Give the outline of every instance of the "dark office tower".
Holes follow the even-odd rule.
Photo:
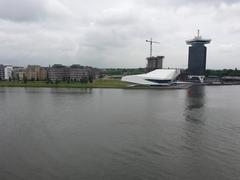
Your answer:
[[[188,65],[188,69],[187,72],[189,76],[205,76],[206,65],[206,61],[207,49],[204,45],[209,43],[212,41],[209,39],[201,39],[203,38],[199,35],[199,31],[198,29],[198,34],[194,39],[186,41],[187,44],[192,46],[189,47]]]

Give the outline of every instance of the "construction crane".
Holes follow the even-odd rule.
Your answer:
[[[153,43],[159,44],[161,42],[153,41],[152,38],[149,39],[151,40],[146,40],[146,42],[150,43],[150,59],[152,56],[152,49]]]

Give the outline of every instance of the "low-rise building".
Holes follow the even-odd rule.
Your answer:
[[[125,76],[120,80],[127,82],[139,85],[158,86],[169,86],[177,83],[177,80],[181,72],[181,70],[179,69],[156,69],[156,70],[143,74],[133,75]]]
[[[87,67],[86,68],[88,72],[88,76],[90,81],[92,81],[96,79],[97,75],[99,75],[100,72],[97,68]]]
[[[13,73],[12,74],[13,80],[20,80],[20,81],[24,80],[25,75],[26,71],[24,67],[13,67]]]
[[[4,80],[5,79],[4,76],[4,65],[1,64],[0,67],[0,80]]]
[[[26,69],[26,79],[29,80],[46,80],[47,78],[47,72],[46,68],[42,67],[39,65],[28,65],[28,67]]]
[[[70,67],[69,72],[69,76],[70,80],[75,81],[79,81],[84,78],[89,76],[88,71],[87,69],[82,66],[78,65],[73,65],[71,66]]]
[[[4,68],[4,79],[7,80],[11,80],[12,78],[13,66],[9,65],[6,65]]]
[[[54,65],[48,69],[48,79],[51,81],[59,81],[68,80],[70,75],[69,74],[69,68],[63,65],[59,64],[56,64]]]
[[[86,80],[87,78],[87,81],[93,81],[96,77],[96,69],[91,67],[87,67],[76,64],[69,67],[60,64],[56,64],[51,67],[48,68],[48,79],[51,81],[62,81],[66,80],[77,81]]]
[[[45,67],[41,67],[39,71],[39,80],[47,80],[47,68]]]
[[[28,65],[26,69],[26,79],[29,80],[38,80],[39,75],[40,65]]]

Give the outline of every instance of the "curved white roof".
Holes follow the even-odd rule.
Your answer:
[[[169,83],[165,81],[169,81],[170,82],[176,79],[176,77],[180,74],[180,70],[176,69],[157,69],[155,70],[145,74],[134,75],[126,76],[122,77],[122,81],[130,82],[132,83],[146,85],[168,85]]]

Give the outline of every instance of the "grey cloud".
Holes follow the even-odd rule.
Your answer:
[[[96,22],[97,23],[104,26],[111,25],[109,26],[115,25],[126,26],[138,23],[138,19],[140,19],[135,15],[137,14],[132,13],[132,10],[130,9],[127,10],[123,9],[108,9],[104,11],[103,11],[97,19]]]
[[[15,21],[21,21],[19,22],[26,21],[31,21],[40,20],[46,18],[47,13],[46,10],[46,1],[32,0],[0,0],[0,18],[3,19]]]
[[[219,4],[223,3],[227,4],[231,4],[240,2],[239,0],[174,0],[174,3],[178,3],[181,4],[185,3],[200,4],[204,3],[207,4]]]
[[[170,0],[172,1],[166,0],[141,0],[141,1],[144,5],[149,7],[158,8],[162,6],[163,7],[165,6],[172,7],[176,8],[182,6],[184,7],[189,6],[194,6],[192,7],[197,9],[200,7],[198,7],[199,5],[204,6],[204,5],[208,7],[205,8],[207,8],[210,6],[219,6],[222,4],[226,4],[230,5],[233,4],[240,3],[240,0]]]
[[[55,18],[59,16],[63,20],[65,16],[72,15],[70,10],[65,7],[60,1],[56,0],[0,0],[0,19],[8,20],[18,22],[29,22],[46,20],[48,18]]]
[[[149,45],[144,41],[148,38],[152,37],[156,40],[161,42],[159,46],[154,46],[154,55],[165,55],[164,67],[186,67],[188,46],[185,44],[185,40],[193,37],[197,29],[200,28],[203,37],[208,37],[213,39],[212,43],[208,45],[208,68],[219,68],[233,66],[240,67],[240,62],[232,60],[238,58],[240,55],[236,48],[238,47],[239,31],[240,24],[238,19],[240,6],[239,1],[215,1],[208,2],[204,0],[197,4],[195,0],[175,0],[171,1],[165,0],[124,0],[116,2],[108,0],[91,0],[87,1],[71,0],[0,0],[0,63],[9,64],[9,63],[18,65],[37,64],[47,65],[57,63],[69,64],[76,63],[101,67],[134,67],[145,66],[145,57],[149,55]],[[222,52],[223,49],[227,49],[227,51],[232,53],[228,64],[224,59],[230,54]],[[220,2],[225,2],[222,6]]]
[[[93,29],[86,33],[85,37],[82,44],[84,46],[86,46],[90,48],[93,48],[99,51],[103,51],[110,48],[112,49],[114,48],[118,48],[126,45],[128,40],[127,37],[128,37],[126,33],[122,33],[118,31],[111,29],[100,28],[102,27],[94,29]]]
[[[236,3],[240,2],[239,0],[210,0],[212,1],[206,0],[200,0],[202,1],[194,0],[183,0],[183,1],[195,3],[197,2],[200,3],[215,3],[219,4],[220,3],[224,3],[229,4]]]

